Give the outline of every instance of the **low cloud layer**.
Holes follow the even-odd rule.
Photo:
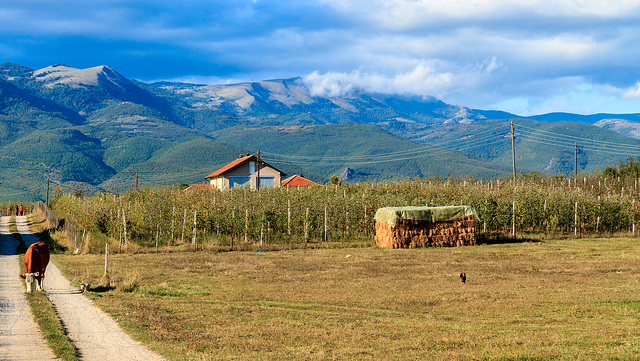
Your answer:
[[[519,0],[307,0],[170,1],[160,0],[126,1],[32,0],[0,4],[0,61],[14,62],[36,68],[62,62],[80,68],[108,65],[129,77],[147,81],[191,79],[220,83],[302,76],[315,94],[339,95],[360,90],[436,97],[451,103],[485,109],[500,109],[523,114],[563,111],[582,113],[611,112],[640,112],[640,69],[636,64],[640,51],[640,4],[635,1],[604,2],[592,0],[571,1]]]
[[[329,72],[324,74],[315,72],[303,77],[303,82],[310,90],[312,95],[333,97],[350,95],[359,91],[387,94],[422,95],[442,96],[454,83],[454,75],[446,72],[440,73],[426,63],[422,63],[409,72],[398,74],[392,77],[380,74],[364,73],[358,70],[348,73]]]

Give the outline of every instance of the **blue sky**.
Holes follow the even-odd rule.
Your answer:
[[[588,0],[555,1],[539,0],[277,0],[175,1],[32,0],[12,1],[0,0],[0,62],[12,62],[38,69],[60,62],[78,68],[108,65],[127,77],[145,81],[170,80],[214,84],[303,76],[316,94],[340,95],[357,88],[378,92],[434,96],[448,103],[483,109],[500,109],[523,115],[560,111],[579,113],[640,113],[640,2]]]

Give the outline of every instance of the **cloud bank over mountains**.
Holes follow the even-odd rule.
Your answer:
[[[340,95],[357,90],[439,97],[446,102],[477,108],[505,110],[524,115],[554,111],[583,113],[608,112],[640,112],[640,68],[636,64],[640,51],[640,2],[623,0],[606,2],[591,0],[567,1],[525,0],[304,0],[173,1],[159,0],[125,1],[33,0],[0,5],[0,59],[39,68],[62,62],[78,68],[89,68],[105,63],[128,77],[144,80],[180,80],[214,84],[301,76],[317,95]]]

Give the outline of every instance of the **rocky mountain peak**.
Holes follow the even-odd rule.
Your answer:
[[[347,182],[352,181],[356,176],[356,171],[348,167],[346,167],[343,172],[339,175],[339,177],[343,182]]]
[[[74,88],[82,88],[99,86],[102,82],[106,81],[118,85],[131,82],[130,81],[109,67],[104,65],[94,67],[85,69],[79,69],[73,68],[65,64],[56,64],[45,68],[34,71],[32,77],[37,81],[42,82],[45,87],[53,87],[57,85],[65,85]]]

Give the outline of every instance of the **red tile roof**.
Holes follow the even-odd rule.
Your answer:
[[[209,184],[194,184],[184,189],[184,192],[199,190],[206,189],[210,189],[208,190],[213,191],[216,189],[215,185]]]
[[[318,186],[321,184],[316,183],[298,175],[294,175],[282,181],[281,184],[282,187],[295,187],[314,186]]]
[[[226,172],[251,159],[256,159],[258,158],[253,155],[248,155],[250,156],[242,156],[207,176],[204,178],[207,179],[214,178]]]

